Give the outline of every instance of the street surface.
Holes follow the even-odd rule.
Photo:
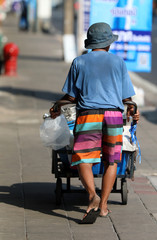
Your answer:
[[[0,110],[1,114],[0,121],[0,227],[0,240],[80,240],[84,239],[97,240],[107,239],[114,240],[156,240],[157,232],[157,139],[157,107],[156,94],[146,89],[146,105],[140,109],[141,113],[141,119],[138,125],[137,134],[141,149],[142,155],[142,161],[141,166],[137,161],[134,182],[128,179],[128,205],[121,205],[121,193],[111,193],[108,204],[109,208],[112,212],[108,218],[98,218],[95,224],[86,226],[77,224],[83,215],[88,203],[88,197],[83,191],[80,193],[64,193],[60,206],[56,205],[55,195],[56,181],[55,177],[51,172],[51,150],[44,147],[40,141],[39,128],[43,121],[42,115],[47,112],[54,102],[62,96],[61,89],[69,69],[69,65],[63,62],[62,40],[60,32],[56,30],[50,35],[45,35],[39,32],[35,34],[31,32],[18,32],[16,16],[9,16],[4,24],[2,29],[4,34],[8,37],[9,42],[13,42],[17,44],[20,50],[18,61],[18,73],[16,77],[0,76]],[[82,189],[79,178],[73,179],[70,180],[72,189]],[[101,178],[95,178],[95,184],[100,190],[101,184]],[[67,180],[63,179],[63,187],[65,188]]]

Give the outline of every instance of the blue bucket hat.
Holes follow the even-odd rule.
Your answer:
[[[100,23],[96,23],[90,26],[87,32],[87,39],[85,41],[85,48],[88,49],[93,49],[104,48],[110,45],[115,41],[117,41],[118,37],[118,35],[113,34],[111,28],[107,23],[101,22]]]

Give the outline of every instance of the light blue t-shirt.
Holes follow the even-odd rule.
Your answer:
[[[135,95],[134,89],[127,71],[125,63],[121,58],[108,52],[102,51],[92,51],[74,59],[70,68],[67,78],[63,87],[62,91],[73,97],[77,98],[77,109],[88,109],[111,108],[119,108],[124,111],[122,100],[130,97]]]

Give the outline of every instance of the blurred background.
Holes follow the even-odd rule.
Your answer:
[[[0,196],[1,200],[0,207],[0,220],[1,224],[0,239],[12,240],[31,239],[55,239],[104,239],[106,235],[108,239],[119,239],[123,240],[138,239],[146,240],[151,239],[156,239],[157,233],[156,223],[157,219],[157,163],[156,159],[157,153],[157,97],[157,69],[156,65],[157,57],[157,1],[148,0],[41,0],[0,0],[0,122]],[[147,36],[149,43],[143,43],[149,47],[149,53],[145,51],[143,55],[149,54],[150,59],[151,71],[145,71],[145,58],[141,60],[143,71],[128,71],[136,91],[136,99],[141,115],[137,128],[137,136],[141,149],[142,165],[136,161],[135,182],[128,181],[129,197],[129,203],[126,207],[120,204],[120,194],[112,194],[109,202],[112,213],[110,218],[103,221],[99,219],[96,228],[76,226],[77,220],[82,218],[83,212],[89,200],[84,201],[84,195],[64,194],[64,199],[61,207],[56,208],[55,195],[56,183],[55,175],[51,173],[52,163],[52,150],[43,146],[40,137],[39,130],[43,120],[43,114],[48,112],[53,103],[63,96],[62,88],[73,58],[85,52],[84,45],[84,39],[90,23],[90,2],[105,3],[140,4],[142,27],[150,26]],[[81,189],[80,181],[72,178],[72,188]],[[100,188],[102,179],[96,179],[96,185]],[[143,11],[143,3],[150,6]],[[62,185],[66,188],[66,178]],[[121,5],[115,11],[122,10]],[[147,16],[148,22],[143,21]],[[126,46],[132,45],[128,41]],[[92,14],[96,13],[95,7]],[[137,12],[135,7],[133,13]],[[130,52],[125,50],[125,54]],[[105,17],[107,12],[105,8]]]
[[[86,32],[89,26],[90,22],[90,8],[91,0],[25,0],[0,0],[0,56],[1,62],[3,57],[3,53],[2,53],[4,44],[8,41],[7,36],[4,36],[3,31],[3,25],[7,20],[8,17],[12,16],[17,22],[17,27],[19,31],[32,32],[36,33],[40,31],[44,34],[54,34],[58,33],[62,35],[63,47],[63,57],[66,62],[70,63],[73,59],[75,57],[81,54],[85,51],[84,46],[84,39],[86,36]],[[148,14],[152,13],[152,67],[150,72],[144,73],[145,69],[137,72],[139,76],[149,80],[152,83],[156,85],[157,83],[156,77],[157,71],[155,66],[156,62],[155,60],[157,53],[157,46],[156,48],[157,40],[157,0],[152,0],[152,11],[148,10]]]

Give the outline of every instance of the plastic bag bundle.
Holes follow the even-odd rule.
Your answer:
[[[69,145],[70,141],[70,131],[66,120],[63,114],[61,114],[61,115],[54,119],[50,118],[46,118],[40,127],[40,135],[41,141],[42,141],[44,146],[48,147],[52,147],[55,150],[57,150],[66,146]]]

